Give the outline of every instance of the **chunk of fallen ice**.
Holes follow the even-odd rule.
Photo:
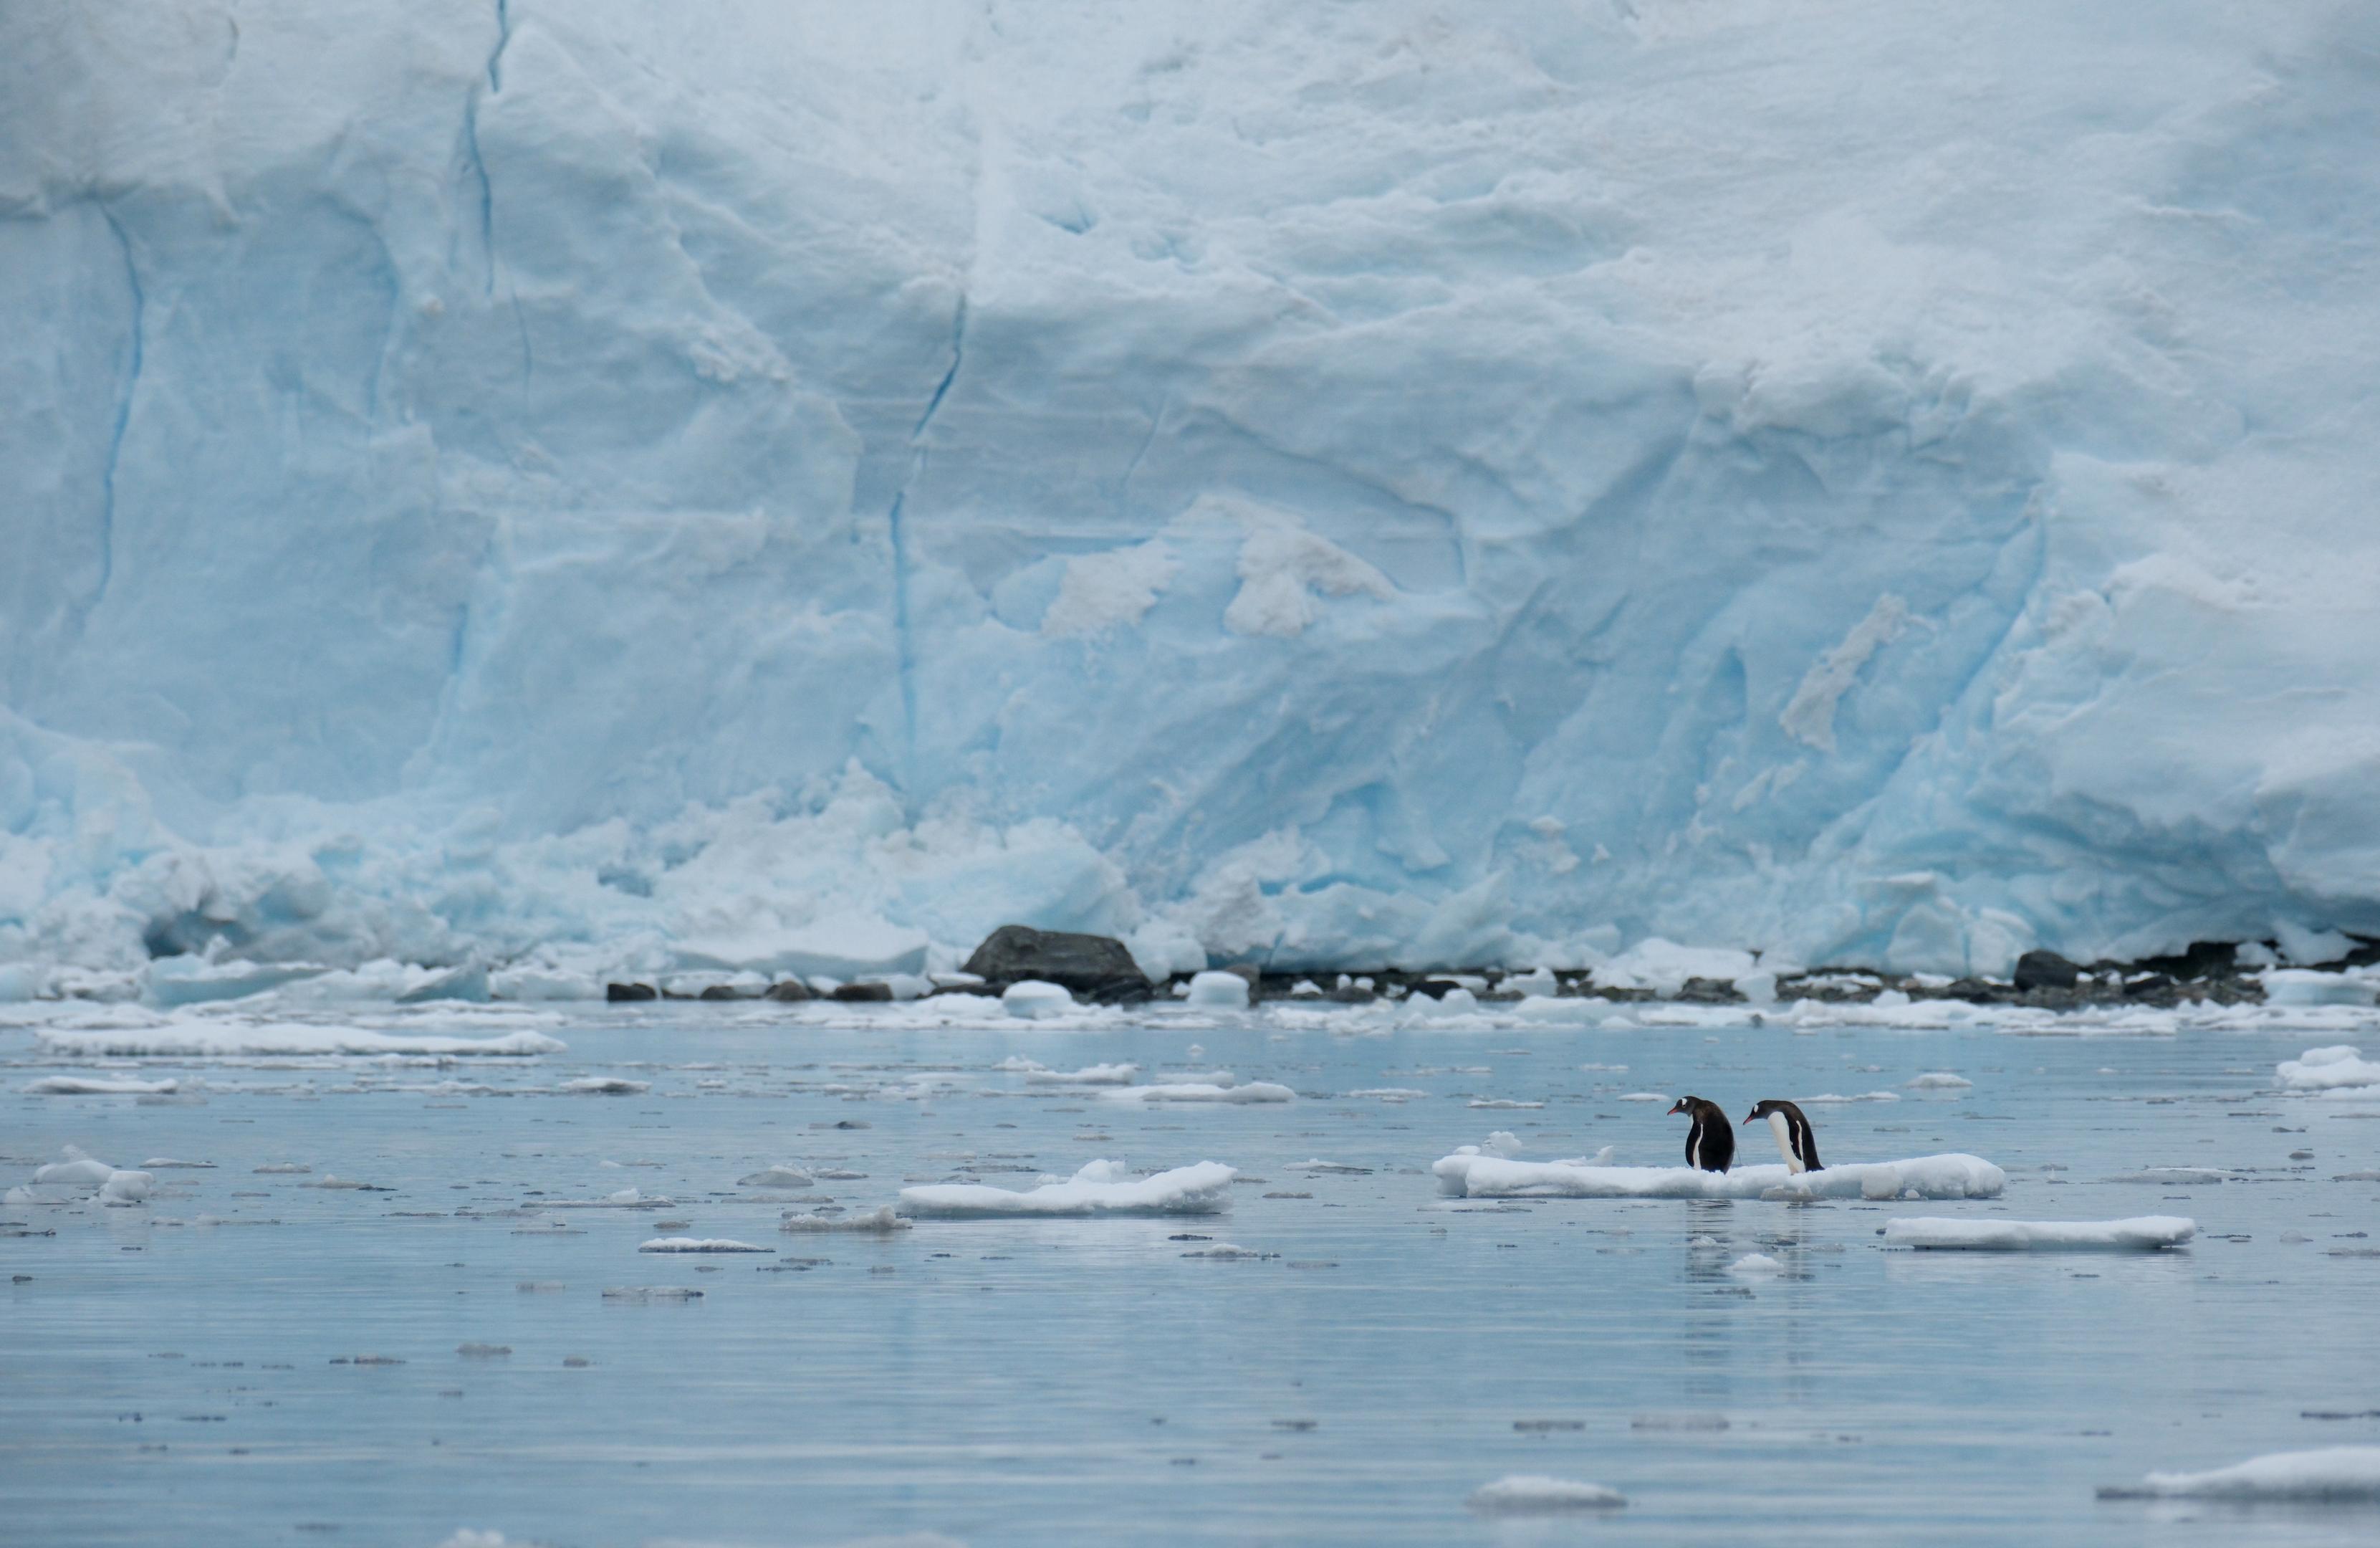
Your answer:
[[[1288,1086],[1258,1081],[1243,1085],[1205,1082],[1168,1082],[1138,1087],[1114,1088],[1101,1093],[1111,1100],[1139,1103],[1285,1103],[1293,1100],[1295,1094]]]
[[[1278,1257],[1278,1253],[1269,1253],[1226,1242],[1219,1242],[1204,1248],[1183,1251],[1179,1256],[1187,1259],[1200,1259],[1228,1261],[1254,1261]]]
[[[171,1079],[154,1081],[123,1079],[52,1076],[31,1081],[23,1089],[26,1094],[58,1095],[115,1095],[169,1094],[178,1091],[180,1082]]]
[[[1249,1002],[1249,987],[1246,980],[1240,975],[1218,970],[1197,972],[1188,982],[1186,998],[1191,1005],[1212,1008],[1245,1008]]]
[[[200,1161],[190,1161],[164,1157],[151,1157],[140,1163],[142,1169],[152,1171],[162,1169],[214,1169],[216,1164]]]
[[[1888,1162],[1830,1165],[1823,1170],[1789,1175],[1783,1164],[1741,1166],[1721,1175],[1686,1167],[1657,1168],[1524,1162],[1461,1151],[1438,1161],[1432,1167],[1442,1192],[1451,1197],[1500,1198],[1767,1198],[1777,1200],[1914,1197],[1946,1199],[1998,1197],[2007,1180],[2000,1167],[1970,1154],[1953,1153]]]
[[[936,1185],[905,1188],[901,1192],[900,1213],[919,1218],[961,1219],[1016,1216],[1148,1216],[1212,1214],[1229,1208],[1228,1188],[1237,1170],[1208,1161],[1137,1178],[1119,1163],[1097,1159],[1085,1165],[1070,1179],[1019,1192],[984,1185]]]
[[[2112,1175],[2103,1180],[2107,1183],[2174,1186],[2197,1186],[2221,1184],[2225,1174],[2210,1169],[2170,1166],[2146,1168],[2136,1172]]]
[[[874,1212],[855,1216],[836,1217],[809,1214],[789,1214],[781,1221],[779,1230],[793,1233],[852,1233],[877,1234],[910,1229],[912,1223],[900,1217],[891,1206],[882,1206]]]
[[[684,1237],[653,1237],[640,1244],[638,1251],[644,1253],[771,1253],[772,1249],[730,1238],[696,1238]]]
[[[1313,1158],[1304,1162],[1286,1164],[1282,1169],[1288,1171],[1302,1171],[1310,1173],[1363,1176],[1370,1175],[1374,1168]]]
[[[111,1205],[130,1205],[145,1201],[155,1181],[148,1172],[134,1170],[113,1170],[103,1183],[97,1196],[101,1203]]]
[[[1728,1266],[1727,1273],[1742,1277],[1773,1277],[1781,1274],[1784,1266],[1779,1260],[1763,1253],[1744,1254]]]
[[[2148,1216],[2107,1221],[2061,1221],[2046,1222],[1939,1217],[1902,1217],[1887,1222],[1885,1245],[1915,1249],[1998,1251],[2151,1250],[2185,1244],[2196,1235],[2195,1222],[2183,1216]]]
[[[419,1054],[443,1056],[524,1056],[565,1052],[565,1043],[538,1032],[519,1031],[489,1038],[382,1032],[343,1027],[321,1027],[294,1024],[255,1025],[191,1018],[151,1026],[95,1030],[36,1028],[33,1035],[48,1053],[78,1056],[204,1056],[319,1054]]]
[[[1581,1510],[1619,1508],[1627,1504],[1624,1494],[1603,1485],[1541,1475],[1508,1475],[1475,1489],[1464,1502],[1475,1513],[1499,1516],[1550,1514]]]
[[[1008,1014],[1021,1018],[1038,1019],[1065,1015],[1076,1007],[1071,993],[1062,985],[1042,981],[1026,980],[1011,985],[1002,995],[1002,1005]]]
[[[2361,1059],[2360,1048],[2346,1044],[2307,1050],[2296,1060],[2280,1062],[2276,1068],[2280,1086],[2289,1091],[2314,1091],[2380,1086],[2380,1064]]]
[[[1956,1090],[1972,1088],[1973,1081],[1951,1072],[1929,1072],[1921,1074],[1905,1083],[1905,1089],[1919,1090]]]
[[[2228,1468],[2200,1472],[2152,1472],[2137,1486],[2103,1487],[2097,1492],[2102,1498],[2187,1497],[2228,1500],[2315,1501],[2380,1501],[2380,1446],[2350,1445],[2266,1454]]]
[[[1034,1085],[1072,1085],[1128,1086],[1138,1072],[1138,1067],[1131,1062],[1088,1066],[1073,1071],[1059,1071],[1043,1068],[1036,1068],[1026,1072],[1026,1083]]]
[[[609,1300],[650,1301],[689,1301],[702,1298],[704,1293],[701,1289],[678,1286],[607,1286],[601,1290],[601,1298]]]
[[[2372,1006],[2380,985],[2368,976],[2356,973],[2321,971],[2304,969],[2269,969],[2261,972],[2266,1005],[2297,1007],[2336,1006]]]
[[[95,1188],[103,1185],[115,1169],[108,1164],[91,1157],[76,1146],[68,1145],[62,1148],[67,1161],[43,1164],[36,1170],[33,1180],[36,1185],[51,1184],[73,1185]]]
[[[557,1088],[562,1092],[571,1094],[642,1094],[651,1090],[649,1082],[613,1077],[582,1077],[564,1082]]]
[[[812,1174],[796,1167],[782,1164],[766,1167],[739,1177],[737,1186],[781,1188],[807,1188],[815,1185]]]

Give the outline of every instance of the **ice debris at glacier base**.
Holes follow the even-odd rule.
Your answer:
[[[2365,233],[2368,16],[2290,6],[2243,30],[2218,0],[2182,0],[2148,33],[2093,6],[2025,6],[2022,27],[2052,61],[1990,97],[1924,86],[1969,67],[1973,35],[1946,6],[1323,10],[1285,4],[802,26],[759,0],[695,29],[650,7],[322,4],[246,16],[220,72],[183,57],[217,6],[183,0],[181,26],[108,7],[21,9],[0,28],[0,200],[9,208],[0,384],[44,413],[0,436],[11,508],[0,614],[0,993],[216,943],[254,962],[488,961],[519,993],[620,967],[931,968],[1011,918],[1126,936],[1144,963],[1578,962],[1646,936],[1942,971],[1996,971],[2033,943],[2082,958],[2380,926],[2374,531],[2359,514],[2380,453],[2380,309]]]
[[[1621,1493],[1604,1485],[1542,1475],[1510,1474],[1476,1488],[1466,1497],[1465,1504],[1472,1511],[1489,1516],[1550,1515],[1576,1511],[1622,1508],[1628,1502]]]
[[[910,1217],[955,1220],[1020,1216],[1150,1216],[1214,1214],[1229,1209],[1228,1188],[1237,1170],[1218,1163],[1203,1162],[1142,1177],[1112,1160],[1095,1160],[1085,1164],[1069,1179],[1022,1191],[969,1184],[912,1186],[902,1189],[898,1212]]]
[[[2282,1061],[2276,1067],[2278,1082],[2284,1090],[2322,1092],[2344,1091],[2360,1093],[2367,1088],[2380,1087],[2380,1064],[2362,1059],[2360,1048],[2348,1044],[2306,1050],[2297,1060]]]
[[[2265,1454],[2229,1467],[2197,1472],[2151,1472],[2136,1486],[2103,1486],[2098,1492],[2100,1498],[2195,1498],[2239,1501],[2352,1502],[2380,1500],[2380,1446],[2349,1445]]]
[[[2002,1168],[1970,1154],[1951,1153],[1898,1161],[1830,1165],[1818,1171],[1790,1174],[1782,1163],[1739,1166],[1721,1174],[1688,1167],[1631,1167],[1561,1162],[1526,1162],[1488,1154],[1468,1145],[1433,1164],[1441,1194],[1457,1198],[1741,1198],[1789,1201],[1823,1199],[1955,1199],[1999,1197],[2007,1180]]]
[[[2155,1250],[2185,1245],[2196,1236],[2196,1222],[2187,1217],[2157,1215],[2103,1221],[2022,1221],[1993,1218],[1900,1217],[1888,1221],[1884,1228],[1885,1245],[1910,1249],[2006,1252],[2112,1251]]]

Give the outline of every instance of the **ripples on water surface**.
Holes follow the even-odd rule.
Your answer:
[[[971,1544],[1126,1542],[1593,1542],[2350,1543],[2380,1540],[2371,1507],[2214,1507],[2095,1500],[2094,1486],[2301,1446],[2380,1443],[2380,1183],[2332,1179],[2380,1164],[2380,1103],[2276,1096],[2272,1066],[2332,1035],[2194,1032],[2177,1038],[2041,1039],[1968,1031],[1686,1030],[1330,1032],[1200,1023],[1088,1031],[777,1029],[706,1006],[590,1013],[560,1029],[568,1054],[428,1069],[146,1059],[133,1074],[213,1081],[202,1103],[16,1094],[63,1064],[6,1030],[0,1181],[20,1182],[70,1142],[124,1167],[160,1156],[215,1164],[164,1172],[147,1208],[7,1206],[0,1359],[0,1469],[9,1542],[436,1544],[465,1525],[533,1542],[804,1543],[931,1530]],[[1758,1097],[1894,1091],[1902,1099],[1810,1107],[1829,1162],[1972,1151],[2009,1171],[2003,1201],[1943,1203],[1446,1201],[1427,1168],[1455,1146],[1509,1128],[1536,1160],[1616,1147],[1621,1164],[1671,1164],[1684,1123],[1629,1093],[1692,1091],[1742,1114]],[[972,1180],[1021,1188],[1099,1156],[1153,1170],[1211,1158],[1241,1168],[1229,1215],[1203,1220],[926,1222],[892,1237],[780,1234],[780,1213],[827,1198],[856,1212],[892,1201],[904,1182]],[[1882,1251],[1876,1231],[1894,1213],[2046,1219],[2187,1213],[2203,1233],[2187,1250],[2139,1256],[1962,1256]],[[1002,1058],[1185,1069],[1202,1064],[1296,1090],[1288,1105],[1141,1106],[996,1070]],[[1509,1472],[1608,1483],[1631,1501],[1609,1517],[1512,1522],[1473,1518],[1465,1495]],[[867,1175],[763,1200],[735,1180],[777,1161]],[[669,1209],[554,1211],[568,1235],[508,1212],[630,1188],[674,1201]],[[655,1235],[742,1238],[774,1256],[656,1257],[635,1249]],[[2099,1180],[2154,1165],[2218,1168],[2228,1180],[2184,1188]],[[650,1082],[643,1095],[529,1094],[586,1075]],[[696,1302],[604,1300],[614,1286],[698,1286]],[[352,1089],[358,1075],[385,1086],[454,1079],[516,1095]],[[1197,1260],[1187,1234],[1279,1256]],[[1740,1279],[1728,1266],[1754,1251],[1779,1261],[1780,1276]],[[1964,1075],[1969,1090],[1907,1089],[1930,1070]],[[1766,1131],[1746,1129],[1742,1160],[1774,1159]],[[393,1192],[307,1188],[331,1175]]]

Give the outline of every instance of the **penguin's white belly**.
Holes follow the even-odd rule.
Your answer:
[[[1800,1175],[1806,1170],[1804,1164],[1795,1152],[1791,1142],[1789,1124],[1785,1115],[1772,1111],[1767,1116],[1767,1122],[1791,1175]]]

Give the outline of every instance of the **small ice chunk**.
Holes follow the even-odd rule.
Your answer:
[[[1244,1085],[1206,1082],[1167,1082],[1146,1086],[1111,1089],[1103,1093],[1110,1100],[1140,1103],[1205,1103],[1239,1104],[1285,1103],[1293,1100],[1294,1092],[1287,1086],[1259,1081]]]
[[[696,1238],[685,1237],[654,1237],[641,1243],[638,1250],[642,1253],[678,1254],[773,1253],[772,1249],[730,1238]]]
[[[1779,1260],[1763,1253],[1748,1253],[1730,1264],[1726,1272],[1742,1278],[1773,1277],[1783,1273],[1784,1266]]]
[[[1249,988],[1246,979],[1237,974],[1217,970],[1196,972],[1187,985],[1187,999],[1191,1005],[1213,1008],[1245,1008],[1249,1002]]]
[[[1491,1132],[1482,1148],[1486,1152],[1508,1159],[1518,1155],[1524,1147],[1516,1135],[1509,1131],[1500,1129]]]
[[[1277,1253],[1268,1253],[1226,1242],[1219,1242],[1204,1248],[1183,1251],[1180,1256],[1186,1259],[1201,1259],[1232,1261],[1251,1261],[1278,1257]]]
[[[108,1205],[128,1205],[146,1201],[155,1180],[148,1172],[136,1170],[113,1170],[103,1183],[98,1194],[99,1202]]]
[[[1956,1090],[1973,1088],[1973,1081],[1957,1074],[1949,1072],[1931,1072],[1921,1074],[1905,1083],[1905,1089],[1925,1091],[1931,1090]]]
[[[2103,1487],[2098,1491],[2101,1499],[2182,1497],[2241,1501],[2259,1500],[2346,1502],[2380,1500],[2380,1446],[2352,1445],[2265,1454],[2231,1467],[2199,1472],[2151,1472],[2140,1485]]]
[[[739,1177],[737,1186],[798,1189],[814,1187],[814,1178],[810,1173],[788,1164],[780,1164],[765,1167]]]
[[[261,1164],[252,1169],[252,1175],[310,1175],[311,1169],[310,1164],[291,1163]]]
[[[467,1359],[494,1359],[507,1357],[513,1352],[510,1346],[479,1342],[466,1342],[457,1346],[455,1353],[460,1357]]]
[[[1369,1176],[1373,1168],[1317,1159],[1310,1159],[1304,1162],[1287,1164],[1282,1169],[1290,1171],[1300,1171],[1321,1174]]]
[[[2196,1235],[2195,1222],[2186,1217],[2150,1216],[2096,1222],[2078,1221],[2038,1222],[1942,1217],[1900,1217],[1886,1223],[1885,1245],[1915,1249],[1998,1251],[2152,1250],[2186,1244]]]
[[[163,1169],[214,1169],[215,1164],[208,1162],[181,1160],[164,1157],[153,1157],[144,1160],[140,1164],[143,1169],[152,1171]]]
[[[650,1083],[616,1077],[583,1077],[563,1082],[557,1090],[567,1094],[601,1094],[612,1095],[642,1094],[650,1091]]]
[[[35,1172],[33,1181],[35,1185],[68,1185],[91,1188],[102,1187],[115,1169],[108,1164],[92,1157],[76,1146],[68,1145],[62,1148],[67,1160],[42,1165]]]
[[[1540,966],[1527,972],[1508,975],[1500,981],[1500,989],[1531,998],[1551,996],[1558,993],[1559,983],[1554,972]]]
[[[1621,1493],[1599,1484],[1540,1475],[1508,1475],[1475,1489],[1464,1502],[1471,1510],[1484,1515],[1500,1516],[1556,1514],[1573,1511],[1620,1508],[1627,1503]]]
[[[1236,1169],[1208,1161],[1139,1178],[1113,1161],[1095,1160],[1082,1166],[1070,1179],[1019,1192],[979,1184],[930,1185],[902,1189],[900,1213],[919,1218],[974,1219],[1010,1216],[1148,1216],[1214,1214],[1229,1208],[1228,1189]]]
[[[2169,1166],[2146,1168],[2136,1172],[2112,1175],[2103,1180],[2108,1183],[2173,1186],[2193,1186],[2221,1184],[2224,1180],[2224,1173],[2210,1169]]]
[[[647,1302],[674,1301],[689,1301],[702,1298],[705,1292],[698,1288],[665,1286],[607,1286],[601,1291],[602,1299]]]
[[[1009,1016],[1029,1019],[1040,1019],[1064,1015],[1076,1008],[1072,993],[1062,985],[1043,981],[1026,980],[1013,984],[1002,995],[1002,1004]]]
[[[788,1214],[781,1220],[779,1230],[791,1233],[845,1233],[880,1234],[909,1229],[912,1223],[900,1217],[891,1206],[882,1206],[873,1212],[855,1216],[836,1217],[815,1214]]]
[[[1138,1072],[1138,1066],[1132,1063],[1089,1065],[1072,1071],[1059,1071],[1037,1067],[1026,1072],[1026,1084],[1031,1085],[1128,1086]]]
[[[27,1094],[48,1095],[119,1095],[172,1094],[179,1089],[179,1081],[172,1079],[152,1081],[125,1078],[95,1078],[53,1075],[31,1081],[22,1088]]]
[[[2380,1064],[2362,1059],[2360,1048],[2348,1044],[2305,1050],[2297,1060],[2280,1062],[2276,1068],[2280,1086],[2289,1091],[2324,1091],[2380,1085]]]

